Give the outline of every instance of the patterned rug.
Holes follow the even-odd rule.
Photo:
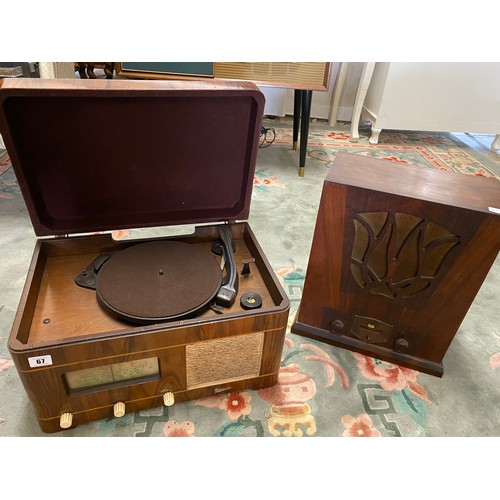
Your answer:
[[[220,436],[295,437],[498,436],[500,432],[500,324],[498,314],[498,293],[500,289],[500,260],[498,258],[458,332],[444,360],[444,375],[441,379],[288,333],[284,348],[278,385],[269,389],[226,394],[90,423],[52,436],[167,436],[216,437]],[[429,168],[451,170],[465,174],[500,178],[500,155],[493,153],[481,153],[469,147],[454,135],[441,133],[387,132],[381,135],[379,145],[368,144],[369,131],[361,129],[361,139],[355,143],[350,143],[347,125],[333,128],[322,124],[311,126],[305,177],[298,178],[298,151],[291,150],[292,132],[290,125],[281,120],[268,120],[263,125],[276,130],[276,141],[259,151],[249,222],[291,301],[290,326],[300,302],[322,185],[335,154],[340,151]],[[0,166],[1,267],[2,301],[0,308],[0,436],[42,436],[6,347],[7,338],[15,313],[35,239],[13,172],[4,158]],[[116,232],[119,239],[161,235],[163,228]]]
[[[10,166],[10,161],[6,151],[0,148],[0,175],[2,175]]]
[[[360,129],[360,139],[356,142],[351,142],[349,130],[346,124],[333,129],[328,129],[312,126],[309,136],[308,147],[308,156],[317,160],[327,168],[329,168],[337,152],[344,152],[390,160],[397,162],[429,166],[442,170],[475,175],[500,178],[499,154],[492,151],[478,155],[476,151],[459,140],[453,134],[388,131],[384,131],[377,146],[368,144],[369,129]],[[288,127],[273,127],[271,122],[266,122],[267,126],[272,127],[276,133],[275,144],[288,145],[293,141],[292,129]]]

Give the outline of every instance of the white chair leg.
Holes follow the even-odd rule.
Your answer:
[[[374,145],[378,144],[379,136],[381,132],[382,129],[377,129],[372,127],[371,130],[371,136],[369,140],[370,145]]]
[[[351,141],[359,139],[359,123],[362,109],[367,92],[373,73],[375,66],[375,62],[364,63],[358,87],[353,109],[353,113],[351,125]]]

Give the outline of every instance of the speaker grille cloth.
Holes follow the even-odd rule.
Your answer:
[[[264,335],[263,331],[249,334],[200,342],[186,346],[187,389],[258,376],[260,372],[262,349]]]

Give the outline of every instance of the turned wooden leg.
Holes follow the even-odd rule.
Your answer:
[[[86,69],[86,64],[81,62],[78,62],[78,72],[80,76],[80,78],[85,79],[87,78]]]
[[[87,74],[90,79],[96,79],[96,76],[94,72],[95,65],[94,65],[91,63],[87,63]]]
[[[302,96],[303,90],[294,90],[294,104],[293,127],[293,150],[297,149],[298,138],[299,134],[299,127],[301,116]]]
[[[374,145],[378,144],[379,136],[381,132],[382,129],[377,129],[372,127],[371,130],[371,136],[369,140],[369,143],[373,145]]]
[[[105,66],[104,71],[107,79],[111,79],[113,78],[114,64],[115,63],[105,63]]]
[[[312,91],[308,90],[303,91],[302,104],[301,122],[300,145],[299,177],[303,177],[305,172],[305,165],[307,152],[308,138],[309,125],[311,108],[312,96]]]

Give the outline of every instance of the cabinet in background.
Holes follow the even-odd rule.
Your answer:
[[[353,139],[359,138],[358,130],[359,120],[369,120],[372,125],[370,143],[376,144],[382,130],[387,129],[425,131],[497,134],[491,149],[500,149],[500,63],[484,62],[464,62],[398,63],[379,62],[375,63],[365,63],[369,69],[360,83],[360,92],[367,92],[360,100],[362,104],[359,119],[353,119],[351,132]]]

